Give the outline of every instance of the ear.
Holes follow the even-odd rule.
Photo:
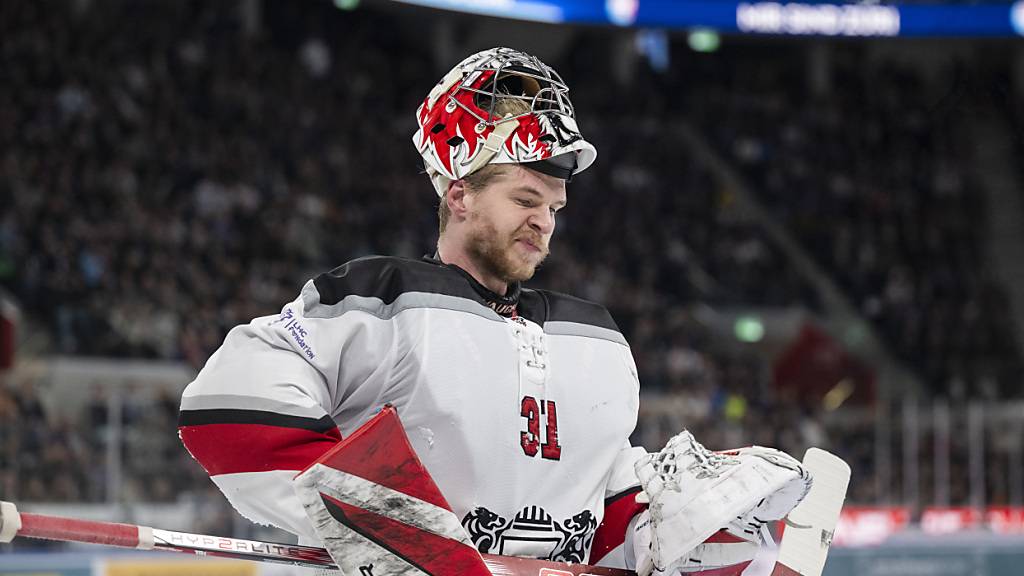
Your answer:
[[[450,182],[447,191],[443,200],[447,203],[451,215],[460,218],[464,218],[467,211],[466,200],[470,195],[463,180],[459,179]]]

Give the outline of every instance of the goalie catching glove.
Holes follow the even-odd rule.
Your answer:
[[[782,518],[801,501],[810,489],[812,477],[797,460],[778,450],[758,446],[718,453],[709,451],[696,441],[687,430],[671,439],[661,452],[646,455],[636,462],[635,469],[643,490],[637,497],[637,502],[649,502],[649,509],[637,518],[634,526],[633,545],[638,573],[642,576],[706,571],[738,566],[740,571],[752,559],[759,545],[768,538],[767,525]]]

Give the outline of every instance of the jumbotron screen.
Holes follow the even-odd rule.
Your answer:
[[[660,28],[708,27],[728,33],[845,37],[954,36],[967,37],[1024,35],[1024,1],[992,3],[850,3],[711,0],[395,0],[406,3],[484,15],[552,23],[600,24]]]

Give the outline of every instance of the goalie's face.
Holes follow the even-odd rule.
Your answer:
[[[505,283],[527,280],[532,277],[537,267],[549,253],[549,244],[556,226],[555,213],[566,205],[565,180],[516,165],[506,165],[499,168],[495,176],[479,191],[467,190],[464,203],[465,251],[483,274]]]

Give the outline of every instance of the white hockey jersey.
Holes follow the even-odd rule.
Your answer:
[[[241,513],[255,522],[276,525],[314,543],[316,537],[289,484],[294,475],[387,404],[395,405],[414,448],[480,551],[585,563],[607,503],[637,484],[632,462],[644,452],[627,441],[637,419],[639,382],[629,347],[606,310],[598,305],[556,293],[514,287],[507,298],[495,296],[461,270],[429,258],[368,257],[354,260],[305,284],[300,296],[277,314],[234,328],[183,395],[179,425],[181,440]]]

